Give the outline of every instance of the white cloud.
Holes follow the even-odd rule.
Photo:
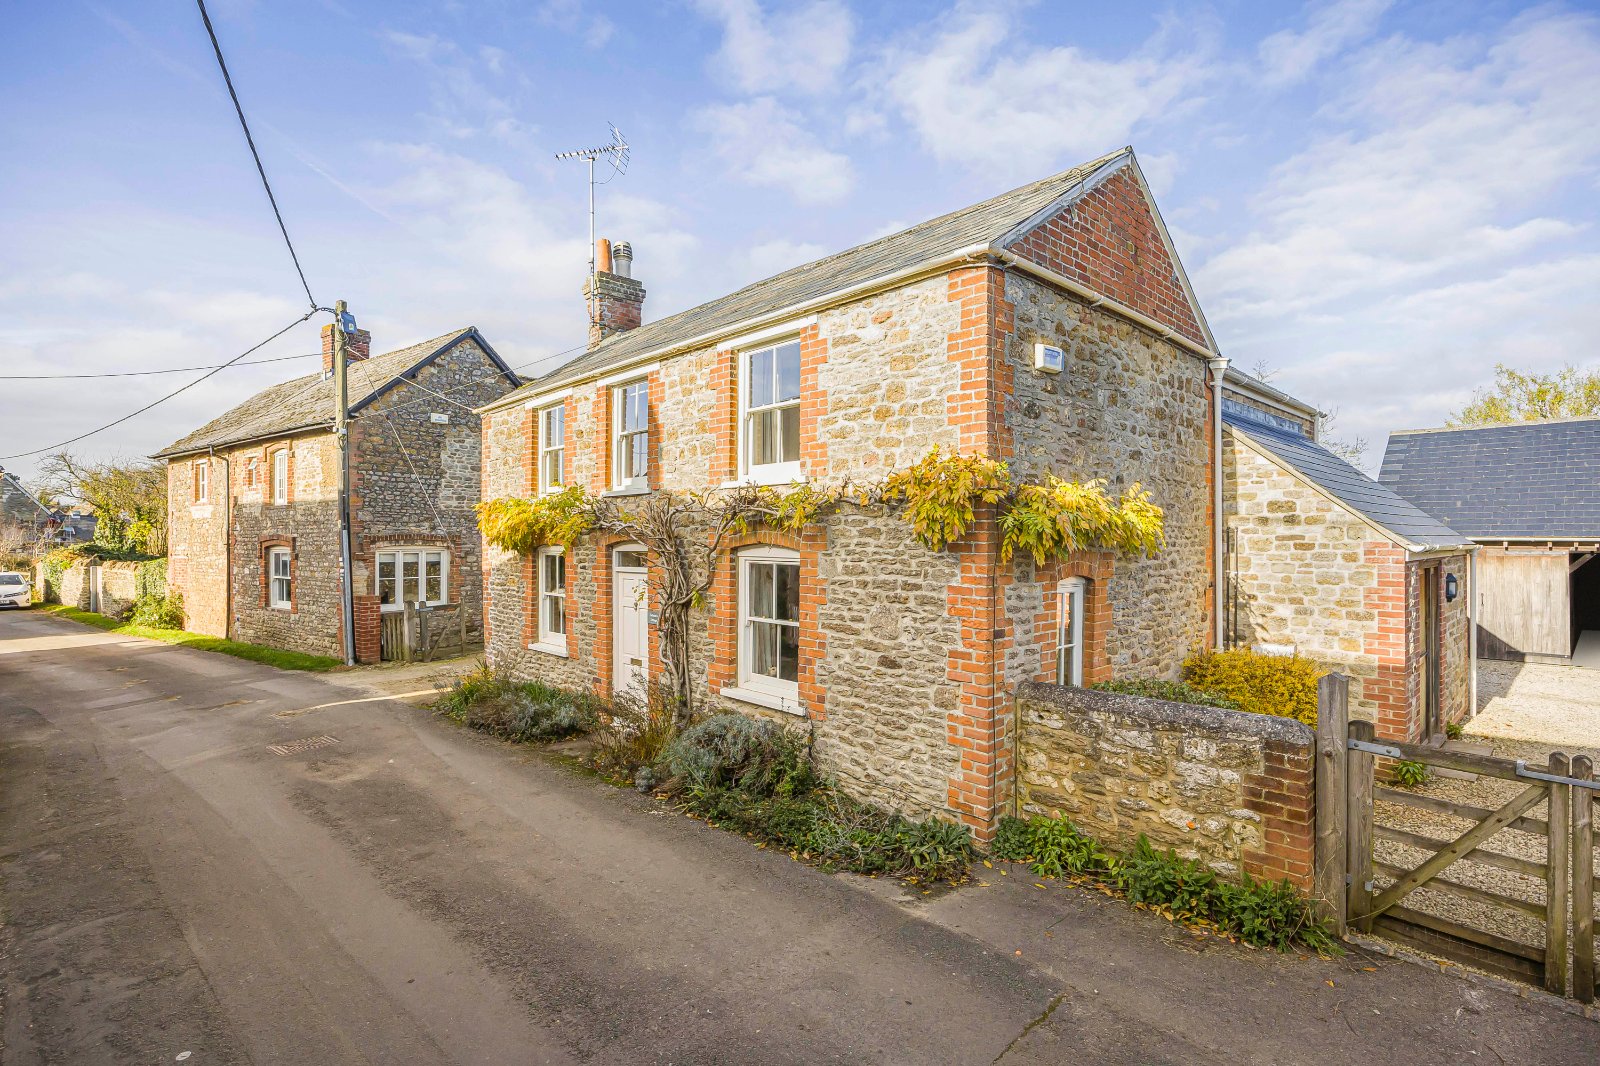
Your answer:
[[[479,49],[474,57],[454,43],[432,34],[421,35],[387,30],[380,35],[383,42],[394,54],[419,64],[428,74],[434,106],[427,118],[456,140],[484,134],[510,145],[524,145],[536,130],[518,117],[516,106],[502,90],[491,85],[484,75],[497,79],[508,75],[508,54],[490,45]]]
[[[923,148],[938,159],[959,163],[999,178],[1035,177],[1064,163],[1077,163],[1128,143],[1136,133],[1195,104],[1195,91],[1211,77],[1209,31],[1190,24],[1183,28],[1163,27],[1131,55],[1107,59],[1070,44],[1044,48],[1030,43],[1023,26],[1006,10],[959,6],[941,19],[934,33],[919,32],[889,48],[884,58],[877,85],[888,105],[910,125]]]
[[[588,48],[599,48],[608,43],[615,34],[615,25],[606,15],[593,13],[591,5],[581,0],[547,0],[536,9],[536,18],[543,24],[579,36]]]
[[[803,204],[834,203],[848,194],[855,181],[850,159],[821,145],[812,134],[801,126],[799,116],[768,95],[744,103],[706,107],[694,115],[693,125],[709,135],[713,152],[735,178],[753,185],[781,189]]]
[[[1258,226],[1195,271],[1198,290],[1225,351],[1246,366],[1261,357],[1284,368],[1283,385],[1313,401],[1340,406],[1344,431],[1380,442],[1389,428],[1436,424],[1490,379],[1496,361],[1542,371],[1589,355],[1600,318],[1590,295],[1600,283],[1600,255],[1576,250],[1594,215],[1587,202],[1600,166],[1600,20],[1546,11],[1515,21],[1486,40],[1458,38],[1436,45],[1398,37],[1375,44],[1347,61],[1344,89],[1320,113],[1329,128],[1272,173],[1252,209]]]
[[[1261,79],[1269,85],[1286,86],[1306,77],[1321,63],[1370,35],[1383,15],[1393,5],[1393,0],[1332,0],[1319,6],[1312,14],[1304,31],[1283,30],[1266,37],[1258,47]]]
[[[694,0],[698,11],[723,25],[722,47],[713,59],[713,69],[728,76],[737,88],[750,94],[791,90],[814,95],[837,86],[840,74],[850,56],[855,21],[848,8],[837,0],[813,0],[786,12],[768,15],[756,0]]]
[[[747,265],[747,280],[738,286],[775,275],[808,262],[821,258],[829,251],[820,244],[782,239],[774,239],[754,245],[747,250],[744,257]]]

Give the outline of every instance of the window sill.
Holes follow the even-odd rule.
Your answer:
[[[562,658],[569,658],[566,643],[539,642],[528,645],[528,650]]]
[[[741,478],[725,482],[717,487],[722,490],[731,490],[746,487],[781,487],[796,484],[806,484],[809,480],[803,472],[792,470],[780,471],[757,471],[747,474]]]
[[[730,686],[721,688],[720,693],[723,697],[736,701],[803,717],[807,716],[805,710],[799,706],[798,700],[779,696],[755,690]]]
[[[648,495],[651,490],[648,486],[630,486],[632,487],[615,488],[604,491],[600,494],[602,498],[623,497]]]

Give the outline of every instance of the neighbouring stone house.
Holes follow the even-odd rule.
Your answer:
[[[1480,546],[1474,562],[1473,584],[1479,656],[1500,660],[1541,662],[1600,669],[1600,491],[1600,418],[1589,417],[1486,426],[1402,431],[1390,435],[1379,479],[1401,496],[1438,515]]]
[[[911,813],[956,817],[985,837],[1011,802],[1011,691],[1019,681],[1177,675],[1185,655],[1215,641],[1214,583],[1220,357],[1130,148],[965,209],[806,265],[663,320],[640,325],[644,289],[632,276],[632,248],[600,249],[589,350],[569,365],[484,407],[484,498],[537,494],[579,484],[597,493],[706,492],[736,484],[878,478],[919,461],[932,447],[1007,459],[1020,477],[1108,478],[1114,491],[1138,480],[1166,512],[1166,549],[1147,559],[1086,552],[1066,563],[1002,562],[992,510],[950,551],[926,550],[897,513],[849,506],[795,538],[759,529],[733,542],[690,629],[699,699],[744,712],[795,716],[809,723],[821,767],[864,798]],[[636,685],[660,668],[648,581],[654,561],[639,545],[587,541],[526,556],[485,548],[488,656],[528,676],[605,693]]]
[[[157,454],[168,463],[169,589],[183,595],[188,628],[198,632],[323,655],[343,656],[338,447],[332,428],[335,416],[332,325],[323,329],[323,370],[266,389]],[[513,390],[519,381],[476,328],[466,328],[369,359],[370,336],[357,330],[349,339],[350,525],[355,658],[364,663],[379,659],[381,618],[411,600],[466,612],[470,640],[482,632],[482,570],[475,511],[480,481],[481,435],[476,408]]]
[[[0,468],[0,525],[16,527],[25,530],[31,534],[39,534],[51,526],[51,513],[14,473]]]
[[[1228,646],[1302,655],[1351,676],[1350,714],[1373,721],[1379,735],[1405,741],[1439,738],[1445,726],[1471,714],[1472,670],[1469,567],[1473,546],[1469,540],[1317,443],[1317,410],[1230,368],[1223,398],[1226,542],[1223,611]]]

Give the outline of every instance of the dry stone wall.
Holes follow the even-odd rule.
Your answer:
[[[1311,888],[1314,839],[1314,733],[1295,720],[1031,682],[1017,690],[1021,813],[1067,818],[1091,836],[1115,848],[1130,847],[1141,833],[1158,847],[1204,862],[1220,873],[1289,880],[1304,891]]]

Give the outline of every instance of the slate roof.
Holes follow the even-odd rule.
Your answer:
[[[495,406],[623,365],[657,350],[679,344],[750,319],[926,263],[969,246],[996,243],[1074,189],[1101,168],[1133,158],[1132,148],[1126,147],[1099,158],[908,229],[795,268],[680,313],[616,334],[554,371],[490,405]]]
[[[1469,539],[1313,441],[1250,407],[1224,400],[1223,422],[1299,475],[1339,501],[1344,507],[1388,532],[1398,542],[1413,550],[1466,546]]]
[[[9,522],[35,526],[49,518],[49,512],[12,472],[0,469],[0,519]]]
[[[1402,431],[1390,435],[1379,480],[1405,498],[1449,521],[1451,526],[1476,539],[1533,538],[1594,540],[1600,537],[1600,417],[1467,428]]]
[[[217,418],[156,453],[153,458],[167,458],[225,445],[265,439],[332,425],[335,401],[333,378],[319,371],[267,388]],[[434,338],[350,364],[348,392],[352,414],[396,385],[396,378],[437,358],[463,339],[471,337],[513,382],[519,381],[474,327],[466,327]]]

